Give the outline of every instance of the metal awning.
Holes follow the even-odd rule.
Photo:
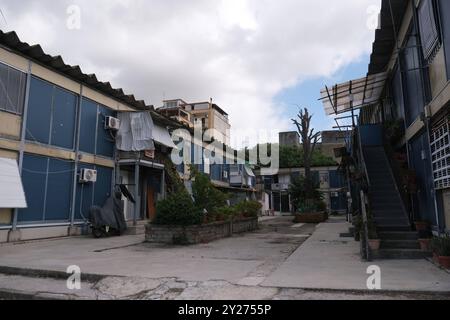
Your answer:
[[[153,139],[155,142],[170,148],[176,149],[177,148],[173,141],[167,128],[162,127],[157,125],[155,125],[153,129],[152,136],[153,134]]]
[[[352,111],[378,102],[380,98],[387,79],[387,73],[383,72],[358,79],[335,85],[331,88],[326,86],[325,88],[321,90],[321,97],[320,99],[323,103],[325,111],[327,115],[337,115]]]
[[[27,208],[26,200],[17,162],[11,159],[0,158],[0,208],[4,209]]]

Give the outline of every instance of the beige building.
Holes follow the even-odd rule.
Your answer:
[[[229,120],[229,115],[221,108],[211,100],[210,102],[187,103],[181,99],[175,99],[173,100],[164,100],[164,106],[158,109],[158,112],[182,123],[189,127],[200,126],[204,130],[208,129],[213,130],[213,137],[226,145],[230,145],[230,132],[231,126]]]

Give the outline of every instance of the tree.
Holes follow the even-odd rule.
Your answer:
[[[303,161],[305,172],[305,189],[312,187],[311,166],[316,146],[321,136],[321,132],[315,132],[314,128],[311,128],[311,122],[313,115],[310,115],[308,110],[309,109],[305,108],[300,110],[297,116],[299,120],[295,119],[291,119],[296,126],[299,134],[301,138],[303,151]]]

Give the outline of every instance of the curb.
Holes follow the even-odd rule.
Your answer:
[[[34,269],[29,269],[16,267],[12,267],[0,266],[0,274],[15,276],[22,276],[34,278],[49,278],[61,280],[67,280],[68,276],[67,272],[59,271],[44,270]],[[97,282],[107,277],[111,277],[108,275],[100,275],[96,274],[82,273],[81,277],[83,281],[92,282]]]

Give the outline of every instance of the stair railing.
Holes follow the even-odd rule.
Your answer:
[[[360,163],[361,168],[364,173],[364,181],[368,184],[366,189],[363,184],[361,187],[360,194],[360,204],[362,219],[362,235],[360,240],[361,242],[361,257],[367,261],[371,261],[371,254],[369,246],[369,224],[367,212],[367,206],[369,203],[369,199],[368,195],[370,188],[370,180],[365,160],[363,151],[361,134],[359,129],[360,128],[356,129],[357,133],[358,147],[358,152]]]

